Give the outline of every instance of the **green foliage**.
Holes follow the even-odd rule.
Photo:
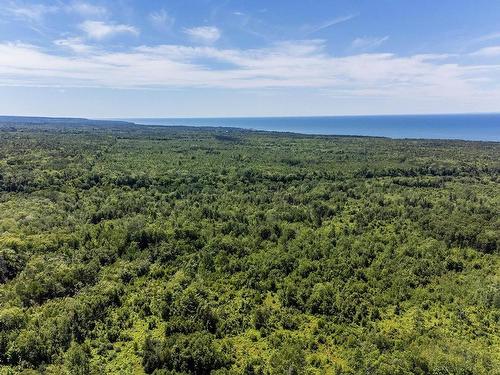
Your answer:
[[[64,362],[69,373],[73,375],[86,375],[90,373],[91,369],[90,362],[91,354],[90,347],[85,344],[80,345],[80,344],[73,342],[68,349],[65,354]]]
[[[270,356],[270,373],[274,375],[299,375],[305,373],[306,363],[305,356],[301,345],[297,342],[290,341],[283,343],[283,346],[277,351]]]
[[[111,125],[91,127],[75,123],[70,125],[0,125],[0,373],[91,374],[95,373],[214,374],[499,374],[500,364],[500,216],[500,147],[499,143],[312,136],[232,130]]]
[[[155,370],[160,369],[164,369],[180,373],[209,374],[214,370],[220,369],[228,365],[228,360],[225,354],[214,343],[214,339],[212,335],[204,332],[198,332],[188,335],[181,334],[168,337],[164,342],[153,341],[148,335],[145,341],[143,351],[143,363],[146,373],[151,373]]]

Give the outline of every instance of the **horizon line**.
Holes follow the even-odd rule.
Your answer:
[[[457,116],[480,115],[500,115],[500,111],[496,112],[448,112],[412,113],[394,113],[372,114],[335,114],[313,115],[258,115],[216,116],[212,115],[192,116],[158,116],[148,117],[142,116],[112,117],[95,117],[83,115],[34,115],[0,114],[0,118],[5,117],[45,118],[60,119],[75,119],[98,120],[122,120],[120,121],[139,119],[189,119],[240,119],[253,118],[257,119],[262,118],[334,118],[357,117],[388,117],[407,116],[411,117],[426,116]]]

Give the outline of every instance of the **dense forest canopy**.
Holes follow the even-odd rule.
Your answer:
[[[500,143],[429,140],[392,140],[383,138],[309,136],[213,128],[168,128],[112,124],[104,125],[0,123],[0,374],[96,374],[500,374]]]

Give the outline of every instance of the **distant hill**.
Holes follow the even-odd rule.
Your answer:
[[[49,117],[42,117],[20,116],[0,116],[0,123],[19,124],[32,124],[49,125],[53,124],[78,125],[92,125],[96,126],[103,125],[134,125],[134,123],[126,121],[110,120],[97,120],[82,118]]]

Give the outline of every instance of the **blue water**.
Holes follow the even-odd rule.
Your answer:
[[[172,126],[193,126],[232,127],[259,130],[302,133],[307,134],[381,136],[395,138],[455,139],[491,141],[500,141],[500,114],[462,114],[458,115],[402,115],[380,116],[345,116],[323,117],[257,117],[235,118],[134,118],[124,119],[138,124]]]

